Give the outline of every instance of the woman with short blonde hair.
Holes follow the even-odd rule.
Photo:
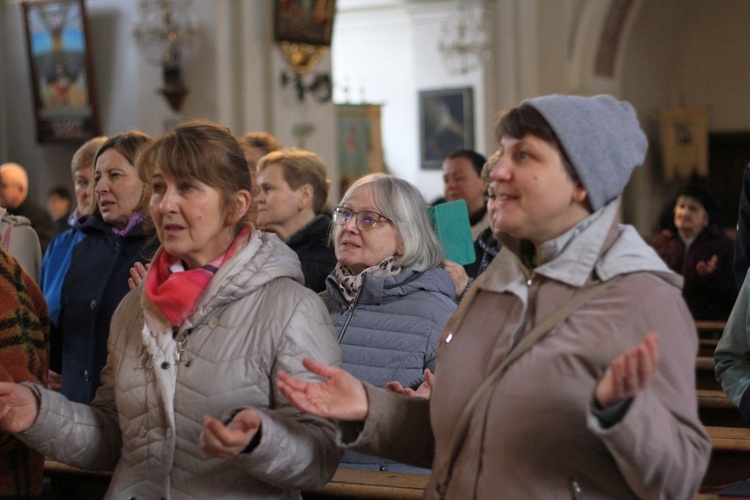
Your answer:
[[[263,157],[258,165],[257,179],[260,191],[255,199],[257,208],[256,224],[263,229],[274,232],[291,248],[297,253],[301,263],[306,286],[318,292],[324,290],[326,277],[336,264],[334,252],[327,239],[331,220],[325,209],[330,181],[326,177],[326,168],[319,156],[313,152],[297,149],[286,149],[272,152]]]
[[[88,216],[80,218],[76,228],[84,235],[72,249],[68,271],[64,277],[60,294],[60,308],[52,337],[61,339],[61,352],[53,346],[52,367],[62,366],[61,392],[72,401],[89,404],[101,384],[100,373],[106,362],[108,354],[107,342],[113,315],[120,301],[129,290],[128,281],[130,270],[136,263],[145,264],[151,259],[157,247],[146,213],[147,201],[147,190],[134,165],[139,150],[154,140],[146,134],[135,129],[108,138],[98,149],[94,158],[93,180],[90,184],[91,201]]]

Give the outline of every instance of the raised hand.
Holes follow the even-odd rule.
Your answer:
[[[61,388],[61,375],[57,373],[52,370],[48,370],[48,381],[47,388],[56,392],[60,392]]]
[[[347,372],[341,369],[325,365],[306,358],[303,362],[304,367],[311,372],[324,378],[323,382],[309,382],[298,379],[283,371],[279,371],[277,385],[282,394],[297,408],[308,413],[325,418],[346,421],[360,421],[366,419],[369,409],[369,405],[363,384]]]
[[[130,278],[128,278],[128,285],[131,290],[137,287],[142,283],[145,278],[150,267],[150,263],[148,263],[144,266],[141,262],[136,262],[133,267],[130,268]]]
[[[244,409],[237,413],[232,420],[225,426],[218,420],[205,414],[203,418],[203,428],[199,440],[200,449],[212,457],[227,459],[234,457],[245,449],[259,430],[262,423],[257,412],[251,409]]]
[[[408,387],[404,387],[397,381],[392,381],[387,383],[386,387],[389,391],[412,397],[421,397],[429,400],[434,382],[434,376],[428,368],[424,370],[425,381],[415,390]]]
[[[37,418],[39,411],[38,401],[30,389],[18,384],[1,382],[0,385],[0,430],[11,433],[17,433],[27,430]]]
[[[601,407],[605,408],[625,399],[634,397],[641,391],[648,386],[656,372],[660,356],[657,333],[652,332],[637,346],[624,352],[613,360],[602,378],[598,383],[595,390],[595,398]]]
[[[463,267],[455,262],[446,259],[444,261],[444,266],[454,283],[456,293],[456,297],[460,297],[468,285],[469,277]]]
[[[699,261],[696,265],[696,270],[700,276],[704,276],[712,274],[716,271],[718,263],[718,255],[713,255],[710,260],[704,261]]]

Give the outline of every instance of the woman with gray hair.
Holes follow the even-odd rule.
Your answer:
[[[338,263],[326,280],[327,290],[321,294],[331,314],[343,356],[343,368],[356,377],[383,389],[391,381],[415,389],[420,383],[425,370],[434,371],[439,336],[445,324],[456,308],[454,286],[449,275],[442,267],[443,253],[432,226],[424,200],[418,190],[407,181],[385,174],[371,174],[356,181],[345,193],[339,206],[334,207],[332,238]],[[342,466],[364,469],[406,472],[419,472],[424,470],[365,455],[348,452],[342,461]]]

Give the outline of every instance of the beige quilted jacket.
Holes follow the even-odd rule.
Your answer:
[[[102,385],[91,407],[69,403],[59,395],[37,388],[41,398],[41,412],[33,427],[22,438],[54,459],[85,469],[114,470],[108,498],[300,498],[299,490],[322,487],[333,474],[340,458],[331,423],[296,411],[278,392],[275,385],[277,370],[282,369],[302,378],[312,377],[300,364],[305,356],[331,364],[340,364],[340,354],[327,311],[316,294],[302,286],[302,275],[296,255],[274,236],[256,231],[249,243],[219,270],[198,302],[197,312],[179,329],[177,339],[191,326],[192,332],[178,365],[169,349],[146,348],[143,341],[160,334],[144,327],[141,289],[134,290],[124,298],[112,320],[108,362],[102,373]],[[262,418],[262,439],[253,451],[225,461],[209,457],[199,449],[198,442],[204,413],[228,421],[240,408],[255,408]],[[168,330],[162,338],[173,338]]]

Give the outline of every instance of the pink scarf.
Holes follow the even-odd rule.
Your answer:
[[[225,253],[210,263],[200,268],[174,272],[173,267],[179,259],[162,250],[156,256],[147,275],[145,283],[145,290],[148,297],[169,321],[171,325],[177,327],[195,311],[197,300],[220,267],[233,256],[240,241],[251,232],[251,227],[246,225],[238,235]]]

